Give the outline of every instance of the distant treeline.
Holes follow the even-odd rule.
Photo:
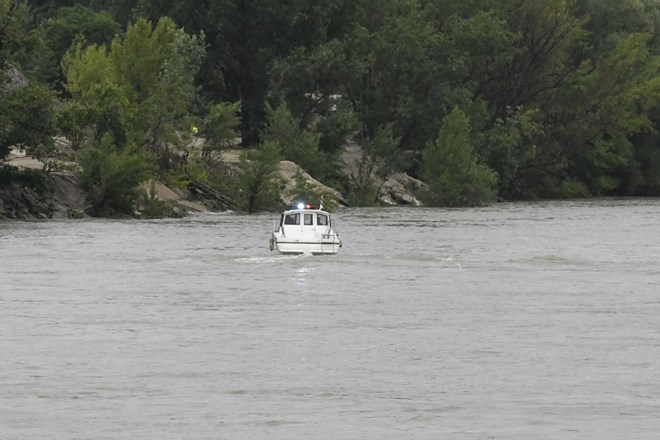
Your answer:
[[[56,135],[68,138],[83,168],[81,178],[103,214],[130,210],[137,194],[120,192],[151,176],[184,184],[194,178],[238,196],[249,210],[268,209],[276,198],[277,182],[268,177],[279,158],[296,161],[314,177],[343,191],[354,204],[372,204],[383,176],[401,170],[429,184],[421,195],[428,204],[442,206],[478,205],[496,199],[660,195],[660,0],[294,0],[283,2],[268,0],[139,0],[31,0],[0,0],[0,158],[7,157],[11,146],[25,147],[33,156],[48,158]],[[221,174],[209,167],[214,151],[239,145],[252,151],[231,174]],[[338,155],[347,142],[363,147],[359,171],[348,177],[340,170]],[[200,159],[183,161],[180,151],[196,134],[206,139]]]

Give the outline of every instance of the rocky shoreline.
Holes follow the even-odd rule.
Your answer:
[[[80,187],[76,173],[70,172],[48,172],[44,187],[40,192],[25,184],[11,183],[0,189],[0,220],[37,220],[60,219],[80,219],[88,216],[85,192]],[[178,212],[198,212],[231,210],[236,209],[231,200],[209,187],[196,183],[190,185],[188,189],[171,188],[161,182],[149,181],[144,184],[144,188],[147,193],[153,192],[157,199],[172,203]],[[396,173],[383,182],[378,197],[380,203],[386,206],[396,206],[400,205],[417,206],[422,205],[415,195],[425,184],[402,173]],[[280,161],[280,174],[285,183],[285,189],[295,186],[295,177],[301,174],[308,184],[324,192],[333,193],[342,206],[347,206],[346,200],[339,192],[315,180],[295,163],[288,161]],[[5,163],[20,170],[32,170],[43,169],[44,164],[32,158],[19,154],[12,154]],[[228,154],[222,159],[226,162],[237,161],[238,154]],[[283,204],[293,203],[289,197],[283,196]],[[349,159],[344,161],[345,169],[350,172]]]
[[[85,193],[78,187],[76,175],[69,173],[59,173],[53,172],[48,175],[46,183],[48,187],[43,191],[38,191],[26,185],[12,183],[0,190],[0,219],[21,220],[73,219],[86,217],[85,210]]]

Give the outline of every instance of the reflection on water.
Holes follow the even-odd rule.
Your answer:
[[[301,267],[295,271],[295,275],[291,278],[295,283],[296,285],[300,286],[304,286],[308,284],[310,272],[315,268],[305,267]]]
[[[267,251],[273,215],[200,214],[177,220],[143,221],[68,221],[37,223],[0,223],[0,430],[7,439],[355,438],[653,439],[660,430],[660,378],[656,358],[660,347],[658,246],[654,240],[660,221],[660,201],[643,199],[503,204],[483,209],[345,209],[333,218],[345,244],[338,256],[283,256]]]

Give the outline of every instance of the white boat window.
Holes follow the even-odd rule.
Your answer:
[[[321,214],[317,214],[317,225],[327,226],[328,224],[328,216]]]
[[[296,213],[291,213],[293,214],[288,214],[285,216],[284,223],[286,225],[296,225],[300,224],[300,214]]]
[[[313,214],[304,214],[304,224],[307,225],[313,225]]]

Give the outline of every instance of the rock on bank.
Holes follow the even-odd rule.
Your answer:
[[[26,185],[17,183],[12,183],[0,188],[0,219],[15,219],[22,220],[79,218],[85,216],[85,193],[80,189],[75,175],[68,173],[51,172],[46,179],[44,188],[37,190]]]

